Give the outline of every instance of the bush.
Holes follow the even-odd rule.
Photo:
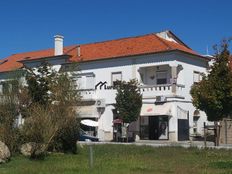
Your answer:
[[[6,95],[2,96],[0,104],[0,141],[4,142],[8,147],[11,153],[17,152],[20,146],[23,141],[23,139],[19,130],[16,125],[16,120],[17,116],[19,113],[17,112],[18,108],[17,100],[15,100],[15,95],[12,93],[7,93]]]
[[[4,142],[7,146],[9,149],[12,155],[13,154],[19,152],[19,149],[21,145],[25,142],[20,130],[17,128],[8,129],[2,126],[0,129],[0,141]]]
[[[54,141],[49,148],[49,150],[61,152],[67,153],[71,153],[76,154],[77,152],[77,148],[76,143],[78,139],[79,133],[79,120],[77,119],[70,119],[68,124],[61,129],[58,133],[56,137],[55,136]]]
[[[36,159],[44,158],[48,149],[65,152],[71,152],[76,153],[76,142],[78,138],[79,126],[76,112],[73,108],[80,100],[80,96],[75,87],[68,73],[56,72],[51,66],[45,62],[38,68],[30,69],[25,67],[26,73],[26,85],[21,84],[19,80],[15,80],[11,83],[12,89],[18,89],[5,91],[4,97],[0,102],[0,139],[7,145],[8,145],[11,152],[18,150],[20,146],[24,143],[32,142],[38,144],[32,149],[31,158]],[[20,129],[16,127],[16,118],[20,113],[26,121],[24,123]]]

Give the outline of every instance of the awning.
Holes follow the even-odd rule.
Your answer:
[[[81,120],[81,122],[80,123],[87,126],[94,127],[98,127],[98,122],[92,120],[86,119],[85,120]]]
[[[98,118],[98,116],[97,109],[95,105],[91,105],[89,106],[78,106],[76,109],[77,112],[80,118]]]
[[[121,119],[116,119],[111,122],[114,124],[119,124],[123,123],[123,120]]]
[[[166,103],[158,105],[152,104],[143,104],[141,110],[140,115],[143,116],[155,116],[166,115],[170,116],[172,115],[171,112],[172,104],[170,103]]]

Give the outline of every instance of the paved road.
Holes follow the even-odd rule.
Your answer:
[[[89,144],[117,144],[132,145],[136,145],[140,146],[145,145],[155,147],[165,147],[163,146],[172,147],[184,147],[186,148],[191,147],[204,148],[204,142],[202,141],[184,141],[178,142],[162,141],[158,141],[144,140],[140,140],[135,142],[130,143],[118,142],[89,142],[79,141],[78,143],[82,145]],[[213,142],[207,142],[207,146],[208,148],[225,149],[232,149],[232,145],[222,145],[215,147]]]

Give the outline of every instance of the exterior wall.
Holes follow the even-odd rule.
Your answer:
[[[136,78],[140,82],[142,82],[141,77],[141,70],[151,71],[155,67],[160,66],[168,71],[168,85],[154,86],[147,86],[141,83],[141,91],[143,94],[143,102],[154,103],[156,97],[161,95],[167,97],[168,102],[172,103],[172,115],[169,119],[169,139],[172,141],[178,141],[178,126],[177,124],[179,116],[177,110],[178,107],[189,112],[190,134],[192,134],[193,118],[193,113],[195,110],[191,102],[191,97],[189,92],[193,83],[193,72],[197,71],[202,73],[206,73],[207,62],[199,57],[177,52],[166,52],[168,53],[153,54],[140,56],[136,56],[113,59],[95,61],[80,63],[78,67],[72,71],[72,74],[79,76],[84,76],[87,74],[94,74],[94,86],[101,82],[106,82],[106,86],[99,87],[93,87],[93,89],[83,89],[77,88],[83,96],[83,100],[93,100],[104,99],[105,103],[105,108],[103,112],[98,112],[99,115],[98,120],[99,124],[98,131],[98,137],[102,140],[112,140],[113,132],[113,114],[112,109],[114,109],[113,105],[115,102],[116,90],[112,89],[112,72],[122,72],[122,80],[127,81]],[[54,65],[55,69],[60,69],[60,65],[68,66],[63,59],[51,59],[50,63]],[[171,77],[173,76],[172,71],[172,67],[177,67],[176,92],[173,92]],[[198,126],[199,133],[202,133],[203,122],[207,121],[205,114],[201,111]],[[137,140],[139,138],[139,120],[131,125],[136,133]],[[34,67],[40,64],[40,62],[31,62],[27,64],[30,67]],[[6,75],[0,73],[0,79],[6,79]],[[148,75],[144,74],[145,78],[148,80]],[[151,85],[150,81],[148,85]],[[111,88],[106,90],[105,88]]]
[[[113,119],[112,109],[113,109],[115,108],[111,105],[107,105],[109,106],[106,106],[105,110],[102,115],[101,114],[98,120],[99,124],[98,131],[98,136],[100,140],[103,140],[108,141],[113,139],[113,133],[112,135],[113,129],[112,125]]]
[[[193,128],[194,124],[193,121],[194,111],[196,110],[193,106],[191,102],[186,103],[182,102],[176,102],[176,106],[178,106],[187,111],[188,111],[189,119],[188,117],[189,121],[189,130],[190,136],[194,136]],[[204,112],[200,111],[200,115],[197,125],[197,133],[201,135],[203,135],[203,130],[204,132],[203,126],[204,128],[204,122],[207,122],[207,118]],[[177,115],[177,119],[181,119],[181,117]],[[186,119],[187,119],[187,117],[183,118]]]
[[[181,64],[183,68],[182,72],[180,72],[180,78],[178,75],[177,83],[179,79],[182,81],[185,86],[184,91],[183,89],[182,93],[185,97],[185,100],[190,101],[191,101],[191,96],[189,93],[190,90],[192,85],[193,85],[193,72],[196,71],[203,73],[207,73],[206,69],[208,65],[207,66],[207,62],[195,57],[190,56],[186,56],[179,54],[178,54],[175,56],[177,61]]]
[[[178,117],[177,112],[177,106],[189,112],[190,135],[193,134],[192,125],[193,127],[193,113],[195,109],[191,103],[191,97],[189,92],[193,83],[193,72],[196,71],[203,73],[206,73],[207,62],[199,58],[188,55],[177,53],[165,53],[161,54],[147,55],[141,56],[124,58],[120,58],[109,60],[102,60],[93,62],[83,63],[79,65],[81,71],[78,73],[84,74],[93,72],[95,75],[95,86],[99,81],[107,82],[107,86],[111,86],[112,84],[111,74],[114,72],[122,72],[122,80],[128,81],[134,78],[138,79],[141,83],[141,76],[140,74],[141,68],[146,68],[151,69],[156,66],[162,66],[168,69],[168,75],[170,79],[171,74],[170,68],[173,66],[181,66],[178,70],[177,84],[180,84],[184,86],[179,91],[178,88],[176,94],[182,97],[182,99],[176,98],[174,96],[168,100],[173,103],[172,116],[169,120],[169,130],[170,140],[177,141],[178,129],[177,121]],[[99,124],[105,125],[98,129],[112,132],[112,127],[113,113],[107,109],[115,103],[116,90],[110,89],[98,89],[92,91],[92,95],[83,95],[83,98],[88,99],[105,99],[106,105],[107,105],[106,110],[102,115],[104,119],[108,117],[108,121],[104,121],[101,117],[99,120]],[[148,102],[155,103],[155,96],[162,95],[169,97],[174,94],[169,90],[163,91],[158,90],[156,91],[148,91],[142,92],[144,97],[143,101]],[[198,129],[200,134],[202,134],[203,121],[204,122],[208,121],[205,115],[202,111],[198,123]],[[139,120],[134,126],[135,132],[139,132]],[[104,139],[103,133],[99,133],[99,139]],[[107,130],[103,127],[106,125],[109,126]],[[148,78],[145,74],[146,78]]]

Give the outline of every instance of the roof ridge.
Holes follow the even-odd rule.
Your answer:
[[[185,43],[177,36],[170,30],[167,31],[172,35],[184,46],[191,49],[186,43]]]
[[[169,48],[167,49],[170,50],[172,49],[168,44],[164,42],[164,40],[155,34],[154,35],[155,37],[165,45]]]
[[[94,42],[90,43],[79,44],[80,46],[84,45],[88,45],[102,43],[114,41],[118,41],[122,40],[127,39],[137,38],[147,36],[155,34],[153,33],[150,33],[146,34],[134,36],[122,37],[123,38],[113,39],[107,40]]]
[[[152,32],[154,33],[149,33],[141,35],[134,36],[124,37],[116,39],[105,40],[101,41],[93,42],[81,44],[76,44],[72,45],[64,46],[64,48],[70,47],[74,47],[72,48],[71,49],[71,50],[67,50],[66,53],[67,53],[72,50],[74,49],[79,46],[89,45],[96,44],[104,43],[114,41],[118,41],[127,39],[138,38],[151,35],[156,35],[156,33],[159,33],[157,32]],[[10,56],[14,55],[27,54],[34,53],[38,52],[47,51],[54,49],[55,48],[47,48],[45,49],[41,49],[33,51],[28,51],[12,54]],[[5,57],[1,59],[1,60],[5,58]],[[159,36],[155,36],[157,37]],[[167,44],[166,46],[168,46]]]
[[[93,42],[81,44],[77,44],[77,46],[88,45],[102,43],[114,41],[118,41],[126,39],[136,38],[152,35],[157,35],[155,34],[160,33],[158,32],[153,32],[149,33],[140,35],[132,36],[124,37],[113,39],[106,40]],[[169,30],[161,30],[163,31],[159,31],[162,32],[167,31],[171,31]]]
[[[160,40],[162,42],[166,45],[171,49],[174,49],[167,43],[178,45],[186,48],[187,49],[192,50],[190,51],[194,51],[194,50],[185,44],[182,44],[178,43],[168,40],[165,39],[158,36],[157,36]]]
[[[182,45],[184,44],[181,44],[167,40],[164,41],[167,42],[172,42],[170,43],[175,44],[185,47],[187,49],[194,51],[196,51],[191,48],[187,46],[185,45],[187,44]]]

